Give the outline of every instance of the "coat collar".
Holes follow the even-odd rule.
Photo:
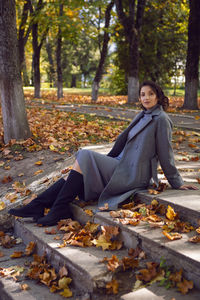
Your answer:
[[[141,125],[128,140],[127,143],[129,143],[132,138],[138,134],[140,132],[152,121],[152,117],[160,114],[163,110],[162,106],[158,105],[156,105],[154,109],[152,111],[147,113],[146,116],[147,116],[144,121]],[[131,128],[144,116],[145,112],[146,111],[142,111],[136,116],[127,129],[128,129],[129,132]]]

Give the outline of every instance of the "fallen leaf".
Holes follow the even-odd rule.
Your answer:
[[[65,288],[62,293],[61,291],[59,294],[64,297],[67,298],[73,297],[72,296],[72,292],[69,288]]]
[[[53,228],[49,230],[47,229],[46,228],[44,232],[47,234],[49,234],[53,235],[57,233],[57,232],[56,228]]]
[[[44,172],[43,170],[39,170],[35,172],[34,171],[34,175],[37,175]]]
[[[4,255],[2,251],[0,251],[0,257],[3,257]]]
[[[30,289],[29,285],[27,284],[22,284],[20,285],[21,289],[25,291]]]
[[[11,182],[13,180],[11,176],[4,176],[4,178],[0,181],[4,184]]]
[[[30,242],[29,243],[26,247],[25,252],[26,256],[30,256],[34,251],[36,246],[36,243],[32,241]]]
[[[107,294],[117,294],[118,292],[119,284],[117,280],[113,279],[113,280],[109,282],[106,284]]]
[[[60,268],[59,273],[60,278],[61,278],[68,275],[68,271],[66,267],[64,266]]]
[[[0,203],[0,210],[3,210],[6,206],[6,205],[2,200]]]
[[[92,216],[94,215],[93,211],[90,209],[86,209],[84,210],[87,215]]]
[[[43,162],[42,161],[41,161],[34,162],[36,163],[34,164],[39,166],[43,164]]]
[[[189,281],[185,279],[183,279],[183,282],[181,282],[177,283],[178,290],[184,295],[187,294],[190,289],[193,289],[194,285],[192,281]]]
[[[195,235],[197,236],[194,236],[188,239],[190,240],[187,241],[194,243],[200,243],[200,235]]]
[[[92,243],[97,247],[102,247],[103,250],[109,249],[109,248],[111,245],[112,244],[111,241],[107,241],[107,240],[104,234],[102,234],[96,239],[92,240]]]
[[[105,262],[107,262],[107,266],[108,270],[114,272],[120,265],[119,259],[118,259],[116,255],[112,255],[112,257],[110,258],[104,257],[104,258],[101,262],[107,261]]]
[[[175,232],[170,232],[162,231],[163,235],[164,235],[170,240],[175,240],[183,238],[181,237],[183,236],[179,233]]]
[[[175,220],[177,216],[177,212],[176,214],[174,210],[169,204],[168,206],[166,216],[169,220]]]
[[[69,287],[67,286],[71,283],[72,279],[69,277],[64,276],[64,278],[63,276],[60,280],[59,278],[58,285],[60,289],[65,289]]]
[[[18,258],[22,257],[23,253],[23,251],[16,251],[11,255],[9,256],[12,258]]]

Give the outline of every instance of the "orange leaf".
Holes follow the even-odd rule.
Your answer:
[[[183,238],[182,237],[182,235],[176,232],[171,233],[173,232],[170,233],[165,231],[162,232],[164,236],[165,235],[169,240],[175,240]]]
[[[12,181],[13,180],[11,176],[7,176],[7,178],[5,175],[4,178],[0,181],[4,184],[5,184]]]
[[[194,285],[192,281],[188,281],[185,279],[182,280],[184,281],[177,284],[178,289],[181,293],[185,295],[185,293],[186,295],[191,288],[192,290]]]
[[[32,241],[30,242],[29,243],[26,248],[25,250],[25,254],[28,256],[29,256],[34,252],[36,245],[36,243]]]
[[[23,251],[16,251],[11,255],[9,256],[12,258],[18,258],[22,257],[23,253]]]
[[[3,257],[4,256],[3,252],[0,251],[0,257]]]
[[[107,294],[117,294],[118,292],[119,284],[117,280],[113,279],[113,280],[109,282],[106,284]]]
[[[39,170],[35,172],[34,175],[37,175],[44,172],[43,170]]]
[[[132,257],[123,257],[122,262],[124,271],[131,268],[133,269],[138,267],[139,265],[139,260]]]
[[[190,143],[187,145],[192,148],[196,148],[198,147],[194,144]]]
[[[45,233],[48,234],[49,234],[53,235],[57,233],[57,230],[54,228],[50,229],[52,230],[45,229]]]
[[[34,164],[39,166],[43,164],[43,162],[42,161],[41,161],[34,162],[36,163]]]

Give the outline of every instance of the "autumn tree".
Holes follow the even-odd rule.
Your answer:
[[[111,16],[111,11],[114,5],[114,0],[107,5],[105,12],[105,22],[103,38],[102,46],[100,46],[100,58],[98,66],[96,72],[95,77],[93,81],[92,88],[92,100],[96,101],[98,97],[98,95],[99,85],[102,78],[104,68],[104,64],[107,56],[108,48],[108,43],[110,39],[109,30],[108,31],[109,28]]]
[[[188,26],[188,42],[187,57],[185,75],[185,92],[184,103],[183,108],[192,109],[198,109],[198,105],[197,101],[198,95],[199,65],[200,47],[200,0],[189,0],[190,10]]]
[[[172,77],[175,77],[181,67],[183,71],[186,58],[187,36],[187,23],[189,10],[188,5],[181,0],[174,1],[168,0],[154,0],[152,1],[148,1],[146,5],[143,20],[143,24],[141,32],[140,47],[140,75],[139,73],[140,80],[149,79],[163,85],[170,84]]]
[[[43,20],[44,20],[42,14],[41,14],[45,4],[42,0],[37,0],[39,1],[35,4],[30,2],[30,7],[31,15],[33,16],[32,33],[32,37],[33,57],[33,72],[34,92],[34,97],[36,98],[40,98],[40,90],[41,86],[40,77],[40,59],[41,49],[47,35],[49,28],[49,27],[48,21],[45,21],[42,27],[40,23],[42,19]],[[39,29],[39,25],[42,32],[40,34]]]
[[[4,132],[4,142],[7,143],[12,139],[25,139],[30,136],[30,132],[25,109],[25,105],[20,70],[18,48],[16,25],[16,21],[15,0],[0,0],[0,62],[1,60],[0,69],[0,95],[1,99],[3,120]]]
[[[144,11],[146,0],[139,0],[137,1],[133,0],[125,1],[119,0],[115,0],[116,7],[119,20],[123,27],[126,40],[128,44],[128,56],[127,60],[128,70],[128,102],[130,103],[138,101],[139,76],[139,49],[140,33],[142,25],[142,22]]]
[[[62,69],[61,60],[62,42],[62,36],[61,27],[59,23],[58,28],[57,45],[56,49],[56,53],[57,71],[57,95],[58,99],[62,98],[63,96],[63,84]],[[59,8],[59,17],[62,17],[63,15],[63,3],[60,3]]]
[[[18,27],[18,37],[19,57],[20,69],[22,72],[24,67],[25,51],[25,47],[29,37],[32,27],[32,21],[30,18],[30,10],[31,0],[27,0],[23,1],[17,0],[16,5],[16,7],[18,15],[19,26]]]

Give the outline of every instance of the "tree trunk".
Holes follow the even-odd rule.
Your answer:
[[[23,86],[29,86],[30,84],[28,73],[27,72],[26,61],[24,58],[24,62],[23,62],[21,71],[22,75]]]
[[[40,87],[41,89],[40,82],[40,49],[38,45],[38,25],[39,24],[35,23],[32,28],[32,37],[33,55],[33,73],[34,91],[34,96],[35,98],[39,98],[41,97],[40,92]]]
[[[57,69],[57,95],[58,99],[63,98],[63,78],[62,71],[61,58],[62,40],[62,34],[61,29],[59,24],[58,32],[57,45],[56,53]],[[62,17],[63,13],[63,4],[60,4],[59,11],[59,16]]]
[[[72,74],[71,87],[72,88],[76,88],[76,74]]]
[[[26,139],[31,136],[30,132],[25,109],[25,104],[22,85],[22,79],[21,81],[19,62],[18,45],[17,38],[16,23],[15,0],[0,0],[0,62],[1,60],[0,69],[0,93],[2,106],[2,110],[4,131],[4,142],[7,143],[12,139]]]
[[[103,44],[101,52],[99,64],[97,68],[96,74],[93,82],[92,89],[92,100],[95,101],[97,100],[98,96],[99,85],[102,78],[102,77],[104,66],[105,61],[107,56],[108,48],[108,43],[110,39],[109,35],[108,30],[110,23],[111,15],[111,11],[114,4],[114,1],[111,1],[107,7],[106,9],[105,16],[105,24],[104,31]]]
[[[188,28],[188,45],[186,65],[185,78],[185,92],[184,103],[183,108],[190,109],[198,109],[198,85],[199,75],[198,70],[199,66],[200,44],[200,0],[190,0],[190,10]]]
[[[92,88],[92,100],[97,100],[98,97],[99,83],[95,81],[93,81]]]
[[[48,78],[49,76],[50,87],[54,87],[55,85],[55,71],[53,58],[52,51],[52,47],[47,37],[46,40],[46,50],[48,57],[50,68],[49,66],[49,71]]]
[[[20,25],[19,24],[18,38],[19,56],[20,71],[22,71],[23,67],[24,60],[25,56],[25,46],[28,39],[28,37],[31,31],[31,26],[32,28],[31,21],[28,27],[27,32],[25,29],[28,17],[28,15],[30,7],[29,1],[25,1],[23,8]]]
[[[129,14],[127,17],[127,13],[125,13],[123,6],[123,0],[115,0],[117,12],[120,22],[123,26],[126,39],[128,46],[129,51],[128,60],[129,69],[128,74],[128,103],[138,102],[139,79],[139,43],[140,33],[146,0],[137,0],[137,12],[135,12],[136,0],[129,0]]]

